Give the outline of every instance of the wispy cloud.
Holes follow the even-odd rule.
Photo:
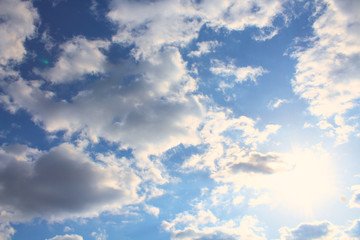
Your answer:
[[[275,100],[271,100],[268,104],[268,108],[271,110],[273,110],[280,107],[282,105],[289,102],[288,100],[284,99],[273,99]]]
[[[238,67],[231,63],[227,64],[221,61],[217,60],[212,60],[212,66],[210,70],[213,74],[225,77],[234,77],[234,81],[238,83],[241,83],[249,80],[254,82],[258,79],[256,78],[261,76],[268,71],[265,70],[261,67],[256,67],[254,68],[250,66],[242,67]]]

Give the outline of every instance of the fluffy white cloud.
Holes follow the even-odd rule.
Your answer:
[[[130,168],[128,161],[124,159],[99,158],[97,163],[91,160],[89,156],[70,144],[63,144],[53,148],[49,151],[33,154],[34,150],[30,148],[17,152],[14,148],[10,151],[11,146],[3,146],[0,150],[1,160],[0,173],[0,194],[3,196],[0,201],[0,222],[19,222],[29,220],[35,217],[40,217],[47,220],[54,221],[75,217],[91,217],[99,215],[103,211],[115,212],[124,205],[141,201],[136,191],[142,179]],[[23,155],[25,150],[27,154]]]
[[[54,66],[42,74],[53,83],[68,83],[72,81],[79,80],[84,80],[83,75],[88,74],[95,74],[104,73],[105,69],[105,62],[106,58],[100,50],[105,49],[109,46],[109,42],[100,40],[95,40],[91,41],[86,39],[82,37],[77,37],[61,45],[60,48],[62,52],[60,57]]]
[[[23,44],[25,40],[33,35],[36,29],[35,24],[38,19],[38,15],[36,11],[33,7],[31,1],[11,0],[4,0],[0,2],[0,37],[1,35],[0,44],[0,64],[5,65],[10,60],[20,61],[26,52]]]
[[[147,213],[156,217],[158,217],[159,213],[160,213],[160,209],[156,207],[149,205],[146,204],[144,207],[144,211]]]
[[[164,229],[172,234],[170,239],[177,240],[177,239],[188,240],[196,239],[203,240],[207,239],[222,240],[233,240],[237,239],[241,240],[250,239],[262,240],[266,239],[262,233],[263,229],[257,226],[258,222],[256,218],[247,215],[238,221],[231,220],[227,221],[222,221],[215,217],[213,213],[209,210],[199,209],[192,214],[188,212],[181,213],[176,216],[176,218],[170,221],[163,221],[162,225]]]
[[[83,240],[83,237],[79,235],[74,234],[70,235],[66,234],[67,235],[58,235],[52,238],[48,239],[45,240]]]
[[[208,169],[215,174],[235,163],[245,156],[249,154],[249,149],[240,147],[242,144],[250,148],[255,148],[257,144],[262,143],[268,140],[269,135],[276,133],[280,128],[281,126],[272,124],[266,125],[264,130],[260,130],[254,126],[257,124],[254,120],[245,116],[241,116],[237,118],[231,116],[232,114],[219,111],[217,112],[209,112],[206,120],[200,132],[201,142],[207,146],[203,154],[196,154],[184,162],[182,167],[185,169],[190,169],[194,170],[199,169]],[[252,169],[255,171],[260,172],[266,168],[261,162],[257,162],[254,156],[250,159],[250,163],[244,163],[244,166],[239,165],[234,167],[235,172],[243,170],[248,172]]]
[[[209,70],[214,74],[219,75],[225,77],[235,77],[234,81],[238,83],[241,83],[250,80],[254,82],[256,82],[256,78],[262,75],[268,71],[265,70],[261,67],[256,67],[254,68],[250,66],[244,67],[238,67],[231,63],[227,64],[218,60],[213,60],[212,62],[212,66]]]
[[[113,142],[121,143],[123,148],[132,147],[138,157],[145,157],[149,154],[158,154],[181,143],[197,143],[196,129],[202,118],[202,105],[199,101],[199,97],[190,93],[196,88],[196,83],[187,73],[186,67],[177,49],[173,48],[167,48],[154,55],[146,61],[135,63],[126,60],[119,65],[111,65],[106,73],[107,77],[81,90],[71,99],[61,99],[53,92],[41,90],[42,83],[37,81],[25,81],[20,79],[11,83],[7,87],[8,98],[7,105],[10,110],[22,108],[32,114],[34,121],[42,125],[47,131],[52,132],[66,130],[69,134],[80,131],[94,141],[101,137]]]
[[[311,42],[310,47],[299,50],[292,55],[298,60],[295,77],[292,82],[295,93],[308,101],[309,105],[309,109],[312,114],[318,116],[323,119],[329,118],[335,115],[343,115],[349,110],[357,106],[356,100],[360,98],[360,71],[358,64],[360,57],[360,18],[356,9],[359,9],[359,2],[355,0],[326,0],[326,8],[323,13],[313,24],[314,33],[314,37],[308,40]],[[347,141],[346,137],[340,137],[339,143]],[[325,4],[321,2],[317,4]]]
[[[228,1],[211,0],[197,1],[186,0],[182,1],[173,0],[167,1],[162,0],[158,1],[145,2],[141,1],[125,1],[113,0],[110,5],[110,11],[107,16],[119,25],[119,30],[113,40],[128,43],[134,43],[137,48],[133,51],[135,58],[148,57],[165,45],[175,45],[180,46],[185,44],[196,37],[201,27],[205,24],[216,28],[223,27],[233,30],[242,30],[247,26],[255,26],[261,28],[272,26],[272,22],[276,15],[280,14],[283,10],[282,5],[283,1],[274,0],[270,1],[253,1],[239,2],[234,0]]]
[[[349,137],[355,130],[355,126],[347,125],[345,122],[344,118],[340,115],[336,115],[334,118],[334,124],[329,123],[327,120],[321,120],[317,125],[320,129],[325,130],[327,135],[331,137],[337,136],[336,137],[336,145],[342,144],[347,142]]]

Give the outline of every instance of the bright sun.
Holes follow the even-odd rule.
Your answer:
[[[296,149],[288,156],[294,164],[294,168],[290,171],[274,174],[269,185],[269,187],[275,200],[280,206],[285,208],[307,216],[311,216],[314,214],[314,210],[318,208],[330,198],[335,196],[336,191],[335,184],[334,170],[330,158],[326,152],[308,149],[304,150]]]

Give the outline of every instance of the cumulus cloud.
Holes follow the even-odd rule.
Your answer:
[[[222,221],[215,217],[213,213],[209,210],[205,211],[205,210],[200,209],[192,213],[186,212],[177,214],[174,220],[168,221],[163,221],[162,226],[166,231],[171,232],[171,239],[175,240],[180,239],[186,240],[197,239],[216,239],[220,240],[251,239],[263,240],[265,238],[262,232],[262,228],[257,226],[258,220],[251,216],[245,216],[238,221],[231,220],[227,221]]]
[[[83,237],[79,235],[74,234],[70,235],[66,234],[67,235],[58,235],[52,238],[48,239],[45,240],[83,240]]]
[[[357,66],[360,58],[360,37],[359,33],[360,19],[355,9],[359,9],[359,2],[355,0],[348,0],[344,1],[336,0],[327,0],[324,12],[313,24],[314,36],[309,40],[311,43],[309,47],[300,50],[293,53],[293,57],[297,59],[296,72],[295,77],[292,82],[294,92],[309,102],[309,110],[313,115],[318,116],[322,119],[327,119],[335,115],[343,115],[351,109],[357,106],[356,102],[360,95],[360,71]],[[341,137],[340,143],[347,142],[346,138]],[[324,2],[318,2],[323,6]],[[355,131],[352,128],[350,132]]]
[[[9,147],[2,147],[0,152],[1,156],[0,179],[1,186],[0,193],[3,197],[0,200],[0,206],[1,212],[0,221],[7,222],[15,222],[29,220],[35,217],[40,217],[51,221],[74,217],[93,217],[104,211],[111,211],[119,209],[124,205],[138,201],[137,188],[141,180],[132,169],[127,166],[125,160],[120,160],[96,163],[90,159],[88,155],[69,144],[63,144],[39,155],[29,154],[25,157],[21,157],[22,152],[8,151]],[[28,153],[34,150],[28,148]]]
[[[88,40],[83,37],[75,37],[75,38],[61,45],[60,48],[62,52],[60,57],[53,67],[48,70],[42,74],[52,82],[56,84],[63,83],[68,83],[77,80],[84,80],[83,76],[86,74],[97,74],[104,73],[105,69],[105,63],[106,57],[101,51],[101,49],[105,49],[109,46],[109,42],[100,40]]]
[[[190,143],[195,143],[199,140],[196,135],[196,129],[201,120],[203,108],[198,96],[191,94],[196,88],[195,80],[188,75],[185,64],[176,48],[166,48],[145,61],[134,63],[130,61],[125,61],[118,65],[112,65],[106,73],[107,77],[82,89],[71,99],[61,99],[53,92],[40,89],[43,82],[18,80],[13,82],[7,86],[7,92],[10,99],[7,103],[8,109],[25,109],[33,116],[33,120],[50,132],[65,130],[70,134],[80,131],[94,141],[101,137],[112,142],[121,143],[123,148],[131,147],[138,156],[145,157],[149,154],[158,154],[183,142]]]
[[[334,118],[334,124],[330,123],[326,120],[322,120],[318,122],[317,126],[321,129],[325,131],[326,131],[327,136],[334,137],[336,137],[336,141],[335,144],[337,145],[342,144],[347,142],[349,137],[355,130],[355,126],[347,125],[344,119],[341,115],[336,115]]]
[[[31,37],[35,32],[36,27],[35,24],[38,20],[38,16],[37,12],[33,7],[31,1],[9,0],[5,0],[0,2],[0,33],[1,37],[0,42],[0,64],[5,65],[10,60],[20,61],[26,52],[23,44],[26,39]]]
[[[118,24],[119,28],[117,35],[112,40],[124,43],[133,43],[137,46],[133,53],[136,58],[145,58],[150,56],[164,45],[172,45],[181,46],[186,44],[191,40],[195,38],[200,29],[204,24],[216,28],[224,27],[231,30],[242,30],[247,26],[253,26],[261,28],[272,26],[272,22],[275,17],[282,12],[282,1],[273,0],[271,1],[248,1],[240,3],[234,0],[228,1],[209,0],[203,1],[177,1],[173,0],[169,1],[155,1],[151,2],[135,1],[123,1],[113,0],[110,5],[109,19]]]
[[[235,117],[231,116],[231,113],[219,112],[209,112],[206,120],[200,132],[201,141],[205,146],[205,150],[203,154],[196,154],[192,156],[184,162],[182,168],[195,170],[198,169],[208,169],[214,173],[224,169],[230,165],[235,163],[244,156],[248,154],[246,147],[242,148],[241,145],[243,145],[256,148],[257,144],[267,141],[270,135],[276,133],[281,126],[273,124],[266,125],[264,130],[256,129],[256,121],[245,116]],[[253,168],[256,168],[256,162],[255,157],[251,157],[254,161],[251,163]],[[258,168],[265,167],[259,162]],[[239,165],[237,170],[241,170],[242,167]]]
[[[254,68],[250,66],[244,67],[238,67],[231,63],[227,64],[221,61],[217,60],[213,60],[212,62],[212,66],[210,70],[213,74],[225,77],[234,77],[234,81],[238,83],[241,83],[250,80],[254,82],[256,82],[257,78],[267,72],[266,70],[265,70],[261,67],[256,67]]]

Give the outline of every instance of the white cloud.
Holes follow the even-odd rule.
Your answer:
[[[65,232],[69,232],[74,230],[70,227],[68,226],[65,226],[63,231]]]
[[[349,137],[355,130],[355,126],[347,125],[345,122],[344,118],[340,115],[335,115],[334,120],[334,124],[329,123],[327,120],[321,120],[317,125],[320,129],[325,130],[327,135],[331,137],[336,137],[336,140],[335,145],[339,145],[347,142]]]
[[[106,58],[100,50],[105,49],[109,46],[109,42],[100,40],[95,40],[91,41],[86,39],[82,37],[76,37],[71,40],[61,45],[60,48],[62,52],[60,57],[53,67],[42,74],[52,82],[56,84],[63,83],[67,83],[78,80],[84,80],[84,74],[95,74],[104,73],[105,69],[105,62]]]
[[[268,108],[271,110],[273,110],[279,107],[285,103],[288,103],[288,100],[284,99],[274,99],[276,100],[271,100],[268,105]]]
[[[70,235],[66,234],[67,235],[58,235],[52,238],[48,239],[45,240],[83,240],[83,237],[79,235],[74,234]]]
[[[261,130],[255,127],[256,123],[254,120],[245,116],[233,117],[231,113],[227,113],[223,111],[219,111],[215,112],[208,112],[208,115],[200,132],[201,141],[205,146],[205,150],[203,154],[196,154],[192,156],[184,162],[182,168],[191,170],[208,169],[216,175],[215,173],[219,172],[230,165],[233,164],[248,154],[246,147],[252,148],[256,148],[257,144],[267,141],[270,135],[276,133],[281,126],[272,124],[266,125],[264,130]],[[256,165],[249,168],[257,169]],[[243,148],[239,146],[244,146]]]
[[[240,239],[241,240],[250,239],[263,240],[265,239],[262,228],[257,226],[258,220],[251,216],[244,216],[241,220],[237,221],[232,220],[226,221],[222,221],[215,217],[211,211],[199,209],[198,211],[193,214],[186,212],[178,214],[175,219],[168,221],[163,221],[162,225],[164,229],[172,234],[170,239],[174,240],[181,239],[186,240],[199,239],[203,240],[207,239],[230,240]]]
[[[212,60],[212,66],[209,70],[214,74],[225,77],[235,77],[234,81],[238,83],[241,83],[250,80],[254,82],[256,82],[257,78],[267,72],[266,70],[265,70],[261,67],[256,67],[254,68],[250,66],[244,67],[238,67],[231,63],[227,64],[218,60]]]
[[[144,205],[144,211],[147,213],[156,217],[158,217],[159,213],[160,213],[160,209],[156,207],[149,205],[145,204],[147,205]]]
[[[15,233],[15,229],[6,223],[4,223],[4,224],[0,222],[0,240],[10,240]]]
[[[0,175],[0,194],[3,196],[0,201],[0,222],[22,222],[38,217],[51,221],[56,221],[70,218],[98,216],[101,212],[108,211],[114,213],[124,205],[142,201],[136,192],[142,180],[136,174],[134,170],[129,167],[127,161],[120,159],[100,158],[101,163],[94,163],[87,154],[80,151],[70,144],[63,144],[40,154],[31,154],[34,149],[27,148],[28,153],[24,158],[23,150],[16,152],[15,150],[9,151],[9,146],[2,147],[0,151],[1,158]]]
[[[193,51],[188,54],[188,56],[193,57],[198,57],[204,54],[212,52],[214,48],[215,48],[221,44],[217,41],[204,41],[202,42],[198,42],[197,45],[199,50]]]
[[[0,3],[0,37],[1,35],[0,44],[0,64],[5,65],[10,60],[20,61],[26,52],[23,44],[26,39],[31,37],[35,32],[36,27],[35,24],[38,19],[38,15],[36,11],[33,7],[31,1],[9,0],[2,0]]]
[[[92,232],[91,236],[93,236],[95,240],[105,240],[107,239],[107,235],[105,230],[98,229],[98,232]]]
[[[323,119],[327,119],[335,115],[343,115],[349,110],[357,106],[356,100],[360,98],[360,68],[357,66],[360,59],[360,18],[355,9],[359,9],[359,2],[355,0],[328,0],[323,2],[327,5],[325,11],[313,24],[314,33],[314,37],[310,39],[311,43],[309,47],[293,53],[293,57],[297,58],[296,72],[295,77],[292,82],[294,92],[309,102],[309,109],[312,114]],[[338,143],[342,143],[347,141],[347,135],[354,131],[354,129],[339,129],[340,138]],[[317,4],[325,4],[321,2]]]
[[[248,26],[255,26],[261,28],[272,26],[272,22],[276,15],[281,13],[283,10],[281,1],[274,0],[270,1],[252,1],[240,2],[233,0],[228,1],[210,0],[201,1],[197,2],[188,0],[184,1],[177,1],[173,0],[167,1],[141,2],[143,1],[125,1],[113,0],[110,5],[110,11],[107,16],[119,25],[119,30],[113,40],[125,43],[134,43],[136,48],[133,52],[134,56],[138,59],[142,57],[145,59],[165,45],[173,45],[180,46],[186,44],[196,37],[201,28],[204,24],[216,28],[224,27],[230,30],[242,30]]]
[[[81,90],[71,99],[60,99],[55,93],[41,89],[43,82],[18,80],[11,83],[5,88],[9,99],[6,103],[9,110],[15,110],[21,108],[26,110],[33,116],[33,120],[49,132],[55,132],[61,130],[66,130],[68,134],[81,131],[83,135],[94,141],[101,137],[109,141],[120,143],[122,148],[132,148],[136,157],[144,159],[151,154],[157,155],[181,143],[196,144],[199,140],[196,132],[202,118],[203,107],[200,101],[201,96],[191,95],[196,86],[195,80],[187,74],[186,66],[177,49],[171,47],[162,50],[147,60],[136,63],[130,61],[125,61],[118,65],[110,65],[105,78],[98,83],[93,83]],[[150,169],[157,169],[150,163],[142,162]]]

